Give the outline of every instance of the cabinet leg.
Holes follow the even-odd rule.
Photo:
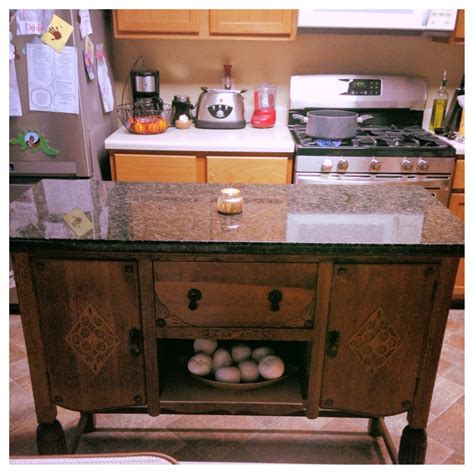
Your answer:
[[[54,423],[40,423],[37,428],[36,435],[38,454],[45,455],[67,454],[67,449],[65,435],[62,426],[58,420],[54,420]]]
[[[380,425],[380,420],[377,416],[376,418],[371,418],[369,419],[368,428],[368,434],[373,437],[379,437],[383,435],[383,431]]]
[[[95,418],[95,414],[91,413],[85,413],[87,414],[82,414],[86,419],[83,430],[83,433],[90,433],[96,430]]]
[[[401,464],[424,464],[427,447],[427,435],[425,429],[419,429],[411,428],[408,424],[404,429],[401,437],[398,458],[398,462]]]

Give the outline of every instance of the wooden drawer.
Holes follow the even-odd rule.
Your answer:
[[[240,156],[236,157],[216,156],[207,156],[207,182],[212,183],[241,183],[264,184],[282,184],[291,183],[291,162],[287,157],[262,157]],[[290,169],[288,173],[288,166],[290,166]]]
[[[183,182],[188,183],[197,181],[197,156],[175,155],[131,154],[116,153],[111,163],[113,179],[119,181],[158,182]]]
[[[235,262],[155,261],[153,265],[157,324],[163,326],[249,327],[311,328],[313,325],[318,265],[311,263],[279,263]],[[269,294],[275,290],[281,292],[281,300],[278,304],[278,308],[271,309]],[[190,309],[190,299],[188,295],[191,289],[199,290],[201,297],[196,303],[196,309]]]

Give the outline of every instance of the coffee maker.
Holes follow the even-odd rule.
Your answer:
[[[142,110],[151,111],[162,111],[163,107],[163,102],[159,94],[159,71],[155,70],[144,70],[146,69],[136,70],[130,70],[130,77],[132,89],[132,95],[134,107]]]

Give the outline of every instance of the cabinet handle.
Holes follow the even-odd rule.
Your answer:
[[[340,332],[336,330],[330,330],[332,331],[328,331],[327,335],[326,346],[326,354],[327,356],[332,358],[336,357],[336,356],[338,352],[340,341]]]
[[[279,311],[280,307],[279,304],[282,300],[283,296],[281,291],[279,290],[273,290],[269,292],[268,297],[268,298],[270,302],[270,307],[271,311],[275,311],[273,312]]]
[[[136,328],[132,328],[129,332],[129,342],[130,350],[131,354],[135,357],[141,355],[143,346],[143,335],[142,330]]]
[[[201,298],[202,296],[201,290],[193,288],[188,291],[187,296],[189,300],[190,301],[188,306],[191,311],[196,310],[198,306],[197,303]]]

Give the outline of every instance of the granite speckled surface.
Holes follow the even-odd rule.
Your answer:
[[[109,251],[202,252],[223,253],[394,255],[413,255],[462,256],[464,251],[464,227],[462,222],[426,191],[419,186],[340,185],[234,185],[242,191],[245,208],[240,215],[228,216],[217,213],[216,204],[219,191],[225,185],[215,184],[131,183],[88,180],[42,180],[10,205],[10,250],[15,251],[35,249]],[[80,209],[91,223],[91,229],[79,237],[66,222],[63,216],[74,209]]]

